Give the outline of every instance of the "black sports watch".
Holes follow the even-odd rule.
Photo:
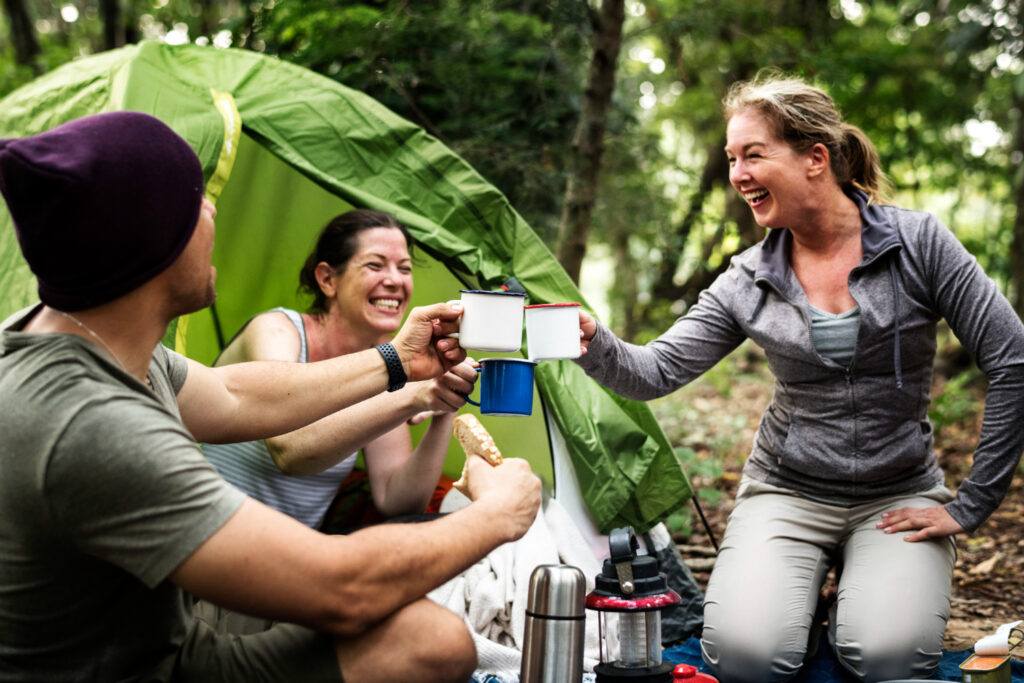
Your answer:
[[[384,359],[388,373],[388,392],[396,391],[404,387],[407,382],[408,378],[398,354],[394,347],[390,342],[386,342],[375,347]]]

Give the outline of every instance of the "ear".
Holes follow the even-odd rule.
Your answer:
[[[807,153],[808,167],[808,178],[816,177],[830,170],[830,154],[826,146],[820,143],[816,143]]]
[[[334,280],[335,274],[334,270],[330,265],[322,261],[317,264],[314,272],[315,278],[318,285],[325,296],[329,298],[333,297],[336,293],[336,289]]]

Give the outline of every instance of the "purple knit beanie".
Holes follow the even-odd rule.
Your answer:
[[[75,120],[33,137],[0,140],[0,190],[9,208],[24,258],[38,281],[40,301],[58,310],[73,311],[94,307],[120,297],[153,278],[174,262],[188,243],[198,220],[205,185],[200,161],[188,143],[159,119],[137,112],[122,111],[95,115]]]

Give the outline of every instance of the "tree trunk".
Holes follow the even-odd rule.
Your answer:
[[[627,341],[633,341],[639,330],[636,302],[639,294],[638,269],[630,253],[630,235],[627,226],[618,226],[611,237],[614,266],[614,288],[607,289],[612,297],[613,320],[622,321],[617,332],[619,337]]]
[[[754,222],[752,213],[739,195],[730,189],[726,195],[725,218],[735,222],[740,240],[736,250],[727,254],[723,253],[720,265],[713,269],[702,268],[693,273],[685,282],[677,284],[674,279],[682,253],[689,238],[692,227],[701,216],[708,196],[716,185],[728,185],[728,165],[726,156],[722,151],[725,145],[724,138],[707,147],[707,158],[697,190],[692,197],[686,214],[673,235],[659,265],[657,278],[652,286],[652,300],[673,301],[682,300],[688,308],[694,304],[700,292],[711,284],[715,278],[726,269],[731,256],[760,241],[764,236],[764,230]],[[720,228],[712,239],[702,247],[702,261],[706,263],[725,231]],[[655,306],[644,309],[643,317],[645,322],[651,319]]]
[[[603,0],[599,18],[595,18],[594,51],[578,125],[572,142],[573,152],[571,156],[570,170],[558,233],[557,258],[574,282],[578,284],[582,262],[585,255],[603,150],[607,115],[614,90],[616,63],[621,44],[624,15],[624,0]]]
[[[680,260],[693,227],[701,215],[708,196],[715,185],[724,181],[728,176],[728,165],[726,156],[722,151],[725,146],[724,134],[705,149],[706,160],[697,189],[691,197],[686,213],[670,238],[658,267],[658,272],[651,289],[652,297],[656,299],[673,300],[679,298],[680,289],[674,280]]]
[[[197,4],[200,8],[200,19],[197,36],[206,36],[212,38],[215,32],[217,24],[212,0],[198,0]]]
[[[30,66],[37,74],[43,71],[35,58],[41,53],[37,38],[34,25],[29,15],[25,0],[3,0],[4,9],[9,21],[11,41],[15,50],[15,59],[18,64]]]
[[[124,45],[124,30],[121,18],[121,14],[119,0],[99,0],[99,6],[103,29],[103,44],[105,50],[110,50]]]
[[[125,0],[124,9],[121,19],[122,27],[122,37],[124,44],[133,44],[139,42],[142,37],[138,27],[138,0]]]
[[[694,273],[688,280],[677,287],[675,299],[683,300],[687,309],[696,302],[701,292],[709,287],[717,277],[726,271],[733,256],[754,245],[764,237],[764,229],[757,225],[747,204],[737,193],[733,192],[726,196],[725,220],[730,220],[736,223],[740,239],[735,249],[728,252],[722,252],[719,264],[716,268],[703,268]],[[716,239],[704,246],[703,260],[706,264],[714,248],[720,244],[724,230],[720,229],[716,232]]]

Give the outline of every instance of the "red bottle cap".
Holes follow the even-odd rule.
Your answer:
[[[678,664],[672,672],[673,681],[685,681],[688,683],[718,683],[717,679],[710,675],[698,672],[696,667],[686,664]]]

